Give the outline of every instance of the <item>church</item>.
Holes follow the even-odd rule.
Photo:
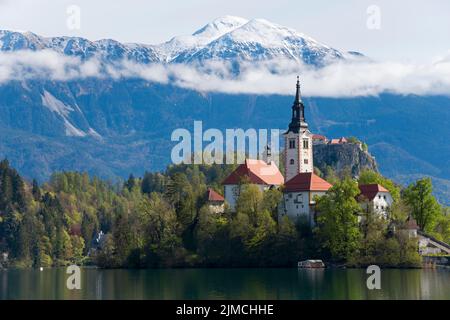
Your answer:
[[[235,211],[235,206],[240,190],[240,182],[243,178],[248,182],[258,185],[262,191],[272,188],[278,188],[284,185],[283,194],[283,200],[279,207],[279,217],[286,215],[293,220],[298,220],[301,216],[308,221],[312,227],[315,223],[314,197],[325,194],[332,185],[314,173],[313,150],[313,135],[308,128],[305,118],[305,108],[301,96],[299,76],[297,78],[296,93],[292,109],[292,116],[287,130],[284,134],[284,157],[285,176],[283,176],[274,162],[269,159],[261,160],[248,159],[227,177],[223,182],[225,199],[231,211]]]

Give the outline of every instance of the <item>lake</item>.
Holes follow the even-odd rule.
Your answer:
[[[128,270],[123,269],[107,270],[88,268],[81,268],[81,290],[67,290],[66,285],[67,274],[65,268],[50,268],[42,271],[12,269],[0,271],[0,299],[450,299],[450,269],[386,269],[381,271],[381,290],[368,290],[366,286],[367,275],[364,269],[249,269],[162,269]]]

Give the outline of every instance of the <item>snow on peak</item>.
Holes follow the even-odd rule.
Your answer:
[[[172,60],[182,52],[189,51],[194,51],[199,49],[227,33],[243,25],[249,21],[247,19],[231,16],[225,16],[216,19],[195,32],[191,35],[177,36],[157,47],[158,52],[163,56],[163,60],[168,61]]]
[[[213,40],[220,36],[237,28],[240,27],[248,22],[248,20],[240,17],[232,16],[227,15],[227,16],[220,17],[209,23],[200,29],[193,33],[193,36],[199,36],[207,38]]]
[[[234,41],[241,42],[249,42],[258,43],[262,45],[270,47],[282,45],[284,41],[291,39],[302,39],[314,46],[322,46],[327,47],[327,46],[320,44],[313,39],[293,29],[270,22],[264,19],[252,19],[247,23],[233,31],[229,35]]]

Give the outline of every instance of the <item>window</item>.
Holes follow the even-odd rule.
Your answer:
[[[384,194],[383,198],[386,200],[386,196]]]
[[[294,165],[295,162],[294,159],[291,159],[290,161],[290,165]]]
[[[381,195],[379,195],[378,198],[381,199]]]
[[[308,164],[308,159],[304,159],[304,164]]]
[[[309,147],[309,140],[307,139],[303,139],[303,147],[304,149],[308,149]]]
[[[384,206],[381,206],[381,209],[384,210]]]
[[[289,139],[289,149],[295,149],[295,144],[296,146],[295,140],[296,139]]]

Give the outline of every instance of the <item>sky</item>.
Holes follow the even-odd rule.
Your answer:
[[[374,59],[407,63],[422,63],[434,61],[448,55],[450,48],[450,0],[395,0],[344,0],[340,1],[324,0],[293,1],[281,0],[232,0],[222,1],[200,0],[108,0],[0,0],[0,29],[30,31],[45,36],[58,36],[62,35],[79,36],[94,40],[109,38],[124,42],[135,42],[153,44],[164,42],[176,35],[190,34],[204,25],[218,17],[226,15],[240,16],[248,19],[262,18],[300,31],[323,43],[340,50],[361,52]],[[75,4],[80,10],[80,29],[70,29],[67,25],[69,15],[66,10]]]

